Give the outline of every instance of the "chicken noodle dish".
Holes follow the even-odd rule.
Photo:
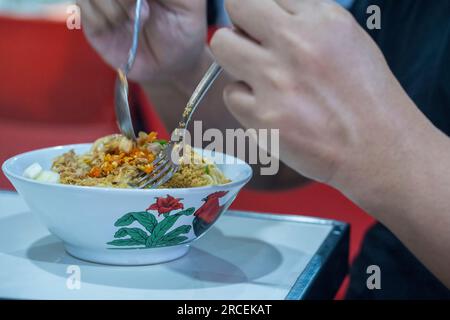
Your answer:
[[[145,173],[151,175],[155,169],[153,164],[158,155],[167,145],[167,141],[159,139],[154,131],[148,134],[141,132],[135,142],[119,134],[111,135],[98,139],[87,153],[79,155],[72,150],[61,155],[54,160],[51,171],[44,171],[38,164],[34,164],[25,170],[24,176],[38,180],[72,185],[87,186],[125,188],[130,188],[139,176]],[[179,168],[170,180],[159,188],[183,188],[225,184],[230,182],[213,162],[200,156],[190,146],[185,146],[183,155],[178,159]]]

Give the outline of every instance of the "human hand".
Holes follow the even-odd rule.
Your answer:
[[[195,69],[205,50],[205,42],[207,29],[206,14],[206,0],[146,0],[143,7],[143,27],[135,64],[129,75],[130,79],[142,83],[172,81],[182,75],[187,75]],[[122,66],[126,62],[132,39],[132,30],[135,1],[127,0],[77,0],[81,9],[83,29],[90,43],[111,66],[115,68]]]
[[[322,0],[226,0],[227,9],[236,30],[220,29],[212,39],[211,48],[218,62],[238,80],[226,88],[224,94],[225,103],[233,114],[244,126],[252,128],[280,128],[280,158],[288,165],[305,176],[351,192],[361,187],[361,178],[382,177],[382,171],[412,152],[416,143],[425,136],[431,126],[402,89],[390,70],[381,52],[369,36],[357,23],[349,13],[332,1]]]

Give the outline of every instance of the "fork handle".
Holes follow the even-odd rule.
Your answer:
[[[214,82],[223,70],[221,66],[215,62],[209,67],[209,68],[194,91],[186,106],[186,107],[183,113],[182,119],[179,125],[179,129],[183,129],[187,128],[191,120],[192,115]]]

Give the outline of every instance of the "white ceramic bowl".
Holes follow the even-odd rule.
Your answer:
[[[251,178],[252,170],[245,162],[220,153],[211,154],[207,151],[203,151],[204,156],[214,161],[226,159],[226,163],[218,166],[232,182],[224,185],[193,188],[169,189],[146,189],[148,190],[87,187],[44,183],[22,177],[23,171],[30,165],[37,162],[45,169],[49,170],[54,158],[72,149],[79,155],[90,149],[91,144],[80,144],[41,149],[18,155],[6,161],[1,168],[28,205],[32,212],[36,214],[52,234],[62,240],[68,253],[83,260],[108,264],[123,265],[139,265],[166,262],[180,257],[187,253],[190,243],[205,233],[231,204],[241,189]]]

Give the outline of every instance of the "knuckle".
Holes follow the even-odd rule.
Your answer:
[[[302,54],[303,64],[309,68],[322,68],[329,59],[329,54],[330,54],[329,50],[327,46],[323,46],[307,43],[302,44]]]
[[[346,10],[339,5],[338,5],[334,3],[330,3],[324,2],[326,3],[323,3],[325,13],[328,18],[328,21],[335,27],[340,29],[344,28],[353,27],[353,22],[354,20],[352,15]]]
[[[231,84],[227,86],[226,86],[223,93],[224,100],[226,105],[231,108],[234,109],[238,108],[239,106],[238,99],[236,99],[236,84]]]
[[[283,123],[283,115],[277,110],[275,110],[271,108],[267,108],[267,109],[261,112],[258,112],[255,116],[258,122],[261,123],[268,125],[271,127],[275,127],[280,126],[281,123]]]
[[[223,96],[226,104],[229,105],[234,104],[233,101],[234,103],[233,95],[234,87],[233,85],[229,85],[225,87],[223,92]]]
[[[291,84],[290,83],[287,76],[279,69],[281,68],[270,67],[272,68],[266,68],[266,69],[263,76],[268,84],[270,88],[274,89],[278,91],[284,91],[289,89]]]
[[[284,46],[285,45],[289,48],[294,48],[298,47],[299,41],[299,34],[296,29],[291,26],[289,27],[283,27],[279,28],[276,32],[276,37],[282,41]]]

